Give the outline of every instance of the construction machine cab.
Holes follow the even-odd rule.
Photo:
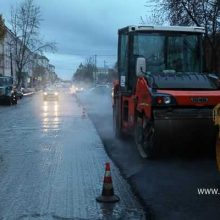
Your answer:
[[[135,86],[137,76],[144,73],[148,74],[163,73],[180,73],[191,72],[202,73],[202,35],[204,32],[204,28],[200,27],[165,27],[143,26],[129,26],[119,30],[118,60],[118,64],[120,87],[122,91],[126,91],[133,90]]]

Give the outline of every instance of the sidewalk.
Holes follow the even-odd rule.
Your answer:
[[[79,117],[73,118],[74,128],[72,131],[72,139],[74,142],[70,141],[67,146],[66,151],[63,167],[60,172],[64,169],[68,170],[70,182],[74,182],[73,186],[76,186],[71,190],[71,194],[74,196],[73,201],[74,212],[73,215],[85,219],[129,219],[133,220],[138,219],[142,219],[143,213],[140,206],[135,197],[132,193],[129,186],[119,173],[119,171],[105,153],[104,148],[95,128],[89,119],[83,119]],[[114,189],[116,194],[120,197],[121,201],[113,205],[100,204],[96,202],[95,198],[101,194],[104,175],[105,163],[110,161]],[[61,198],[65,199],[61,194],[57,194],[57,198]],[[68,166],[71,159],[71,167]],[[65,139],[68,140],[68,135],[66,135]],[[59,216],[63,216],[64,214],[57,214]],[[59,186],[59,179],[57,184]],[[81,138],[83,134],[84,138]],[[59,211],[62,213],[62,209]]]
[[[137,199],[131,191],[130,187],[120,174],[118,169],[108,157],[101,141],[94,126],[88,117],[82,119],[82,107],[78,106],[73,97],[61,97],[59,104],[48,103],[39,105],[42,100],[40,95],[34,96],[29,105],[17,109],[17,113],[22,119],[15,121],[14,119],[7,121],[8,125],[11,129],[4,128],[1,132],[3,135],[9,132],[12,137],[16,134],[16,138],[7,139],[0,137],[0,140],[4,148],[0,153],[5,153],[5,159],[10,165],[7,171],[2,177],[0,172],[1,181],[0,182],[0,219],[40,219],[44,220],[61,219],[104,219],[112,220],[116,219],[131,220],[143,220],[145,215],[142,208]],[[113,204],[101,204],[96,202],[96,197],[101,194],[106,162],[110,162],[114,189],[116,195],[120,196],[120,202]]]

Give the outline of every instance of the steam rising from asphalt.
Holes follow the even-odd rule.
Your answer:
[[[102,94],[94,94],[94,92],[84,92],[79,94],[79,98],[81,102],[86,108],[87,112],[92,120],[100,136],[105,147],[105,149],[108,154],[118,165],[123,172],[126,170],[126,176],[129,177],[137,173],[142,169],[143,165],[143,161],[140,157],[133,141],[133,139],[127,136],[124,140],[116,139],[114,134],[113,127],[112,103],[112,85],[107,92]],[[120,162],[123,161],[123,163]]]
[[[78,93],[78,97],[80,101],[86,108],[86,110],[89,115],[90,116],[97,127],[102,128],[101,131],[103,136],[107,138],[113,138],[113,132],[112,111],[112,85],[107,85],[109,86],[104,86],[101,90],[99,86],[95,88],[85,90],[85,91]],[[86,89],[86,84],[85,87]]]

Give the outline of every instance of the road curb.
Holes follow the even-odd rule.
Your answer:
[[[37,92],[31,92],[27,93],[24,93],[23,96],[30,96],[36,93]]]

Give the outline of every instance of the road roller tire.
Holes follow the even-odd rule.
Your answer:
[[[142,158],[147,158],[149,159],[154,157],[155,155],[155,135],[154,130],[153,123],[148,120],[144,117],[138,117],[136,122],[135,131],[135,141],[137,149],[139,153]]]

